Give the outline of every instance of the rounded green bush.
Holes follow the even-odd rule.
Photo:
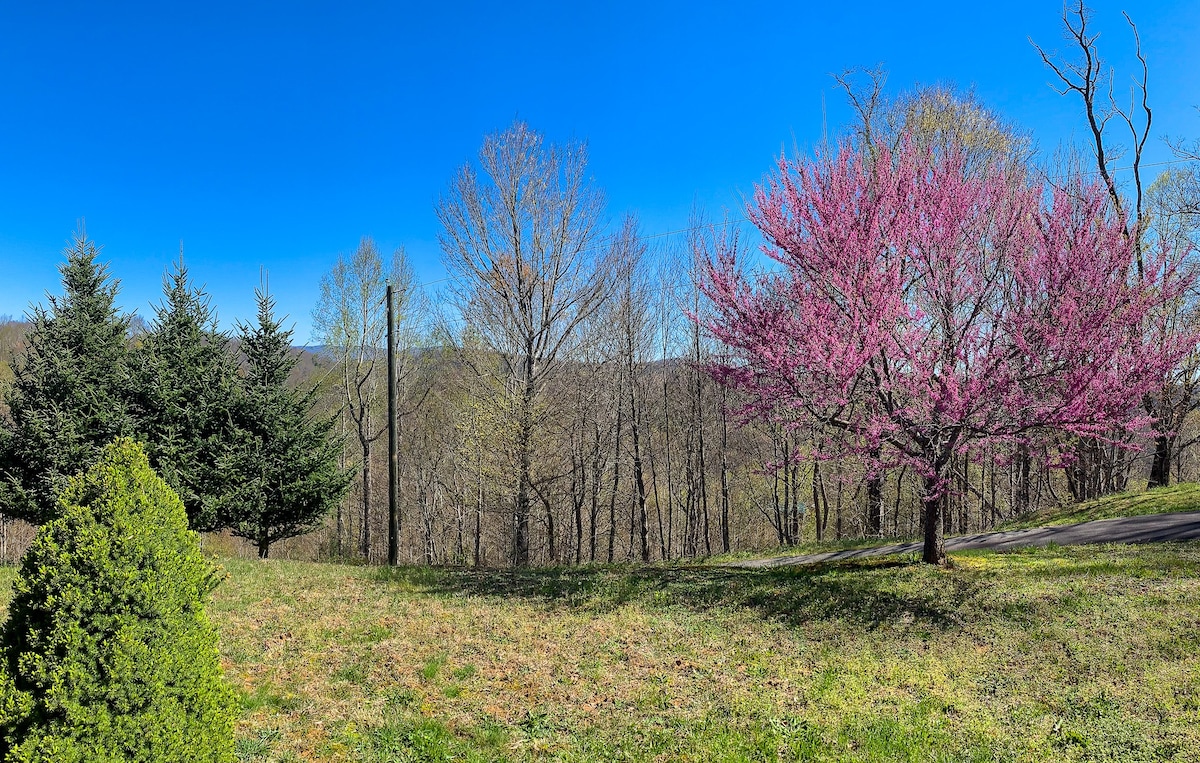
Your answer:
[[[0,759],[6,763],[41,761],[90,763],[138,761],[149,763],[232,762],[235,697],[220,675],[216,632],[205,615],[204,603],[216,582],[216,569],[201,556],[197,534],[188,530],[186,513],[178,496],[151,470],[141,446],[126,438],[108,445],[97,464],[72,480],[59,498],[60,518],[44,525],[23,560],[8,619],[0,636]]]

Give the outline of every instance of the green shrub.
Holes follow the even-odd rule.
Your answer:
[[[216,582],[216,570],[201,555],[196,534],[188,530],[184,506],[163,480],[153,473],[139,444],[122,438],[105,448],[97,465],[71,480],[59,498],[60,518],[44,525],[22,563],[7,622],[0,637],[0,759],[7,763],[42,761],[89,763],[139,761],[158,763],[232,762],[236,697],[221,678],[216,633],[204,613],[204,603]]]

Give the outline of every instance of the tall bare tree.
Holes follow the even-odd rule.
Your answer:
[[[1138,278],[1143,276],[1145,242],[1150,230],[1150,217],[1141,169],[1143,155],[1153,121],[1153,112],[1150,106],[1148,66],[1137,27],[1129,15],[1122,13],[1131,31],[1140,71],[1130,88],[1128,106],[1118,102],[1114,86],[1114,76],[1101,57],[1096,43],[1100,35],[1091,29],[1092,11],[1080,0],[1073,7],[1064,7],[1062,19],[1065,37],[1077,50],[1075,60],[1066,60],[1031,41],[1045,64],[1057,76],[1059,93],[1079,96],[1090,134],[1095,167],[1117,212],[1126,220],[1124,235],[1134,243]],[[1159,419],[1148,483],[1149,487],[1168,485],[1176,440],[1176,428],[1186,415],[1188,403],[1172,393],[1178,379],[1167,379],[1158,394],[1147,395],[1143,403],[1147,412]],[[1133,200],[1127,199],[1115,176],[1114,161],[1128,150],[1133,189]],[[1112,137],[1109,124],[1114,121],[1128,133],[1129,145],[1123,145]]]
[[[618,319],[620,326],[619,351],[623,361],[630,428],[630,456],[635,489],[635,501],[636,513],[631,514],[630,533],[632,537],[636,528],[639,557],[644,563],[650,560],[649,535],[647,511],[647,492],[643,459],[644,423],[644,395],[641,390],[643,371],[652,328],[644,266],[646,247],[638,232],[636,217],[627,216],[614,244],[623,262],[623,279],[616,298]]]
[[[587,151],[583,144],[552,145],[524,122],[516,122],[505,131],[486,136],[476,164],[462,167],[436,207],[443,229],[440,240],[451,281],[451,290],[463,319],[504,361],[483,371],[503,374],[507,380],[515,419],[517,475],[513,507],[513,564],[523,566],[530,562],[529,520],[532,489],[532,447],[536,430],[543,424],[539,403],[550,374],[578,336],[580,325],[599,308],[610,292],[614,265],[607,247],[598,248],[603,197],[586,174]]]
[[[1074,93],[1081,99],[1091,136],[1095,165],[1116,210],[1126,218],[1125,235],[1134,241],[1137,254],[1138,276],[1142,274],[1144,264],[1141,244],[1146,222],[1143,185],[1140,168],[1143,151],[1151,129],[1153,115],[1148,96],[1148,64],[1141,47],[1140,36],[1136,26],[1128,14],[1122,13],[1133,33],[1136,55],[1141,67],[1141,75],[1131,87],[1129,107],[1121,106],[1116,100],[1112,71],[1107,71],[1096,44],[1099,34],[1088,29],[1092,11],[1081,0],[1072,8],[1064,7],[1062,18],[1066,37],[1078,50],[1078,60],[1065,62],[1031,41],[1044,62],[1061,82],[1059,92],[1064,95]],[[1135,194],[1133,210],[1121,192],[1114,175],[1112,162],[1121,152],[1115,147],[1107,130],[1108,124],[1115,118],[1124,125],[1131,137],[1132,160],[1131,165]]]
[[[402,350],[411,349],[418,298],[411,267],[402,248],[396,250],[387,263],[372,238],[364,237],[352,255],[340,255],[331,270],[321,278],[319,302],[313,313],[314,337],[324,353],[332,358],[344,413],[350,420],[361,457],[360,518],[358,549],[363,558],[370,559],[372,544],[372,501],[374,490],[374,468],[372,456],[374,445],[386,431],[386,319],[385,294],[388,281],[392,283],[395,296],[394,310]],[[401,351],[399,355],[397,386],[405,386],[415,375],[416,365],[411,353]]]

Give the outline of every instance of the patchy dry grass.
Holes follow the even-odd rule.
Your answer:
[[[702,560],[704,564],[720,565],[749,560],[823,553],[846,550],[853,550],[914,541],[916,537],[898,536],[900,537],[886,536],[888,537],[857,538],[838,540],[833,539],[817,540],[810,538],[791,545],[785,545],[764,549],[747,549],[715,554]]]
[[[1200,543],[1132,547],[1099,546],[956,555],[953,570],[890,560],[756,571],[689,566],[607,567],[509,572],[407,568],[387,570],[285,562],[224,561],[230,576],[217,591],[211,611],[221,633],[224,670],[243,698],[237,753],[243,761],[464,761],[535,760],[755,761],[782,760],[909,761],[1099,761],[1200,760]],[[6,570],[1,587],[5,598],[14,572]]]
[[[1181,483],[1165,487],[1121,493],[1087,502],[1049,509],[1027,515],[1005,524],[1001,529],[1016,529],[1071,524],[1094,520],[1165,513],[1200,511],[1200,485],[1193,483]]]

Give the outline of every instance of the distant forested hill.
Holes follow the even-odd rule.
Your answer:
[[[13,378],[12,364],[15,356],[23,347],[24,338],[30,326],[28,322],[13,319],[9,316],[0,316],[0,385],[5,384]],[[0,407],[4,403],[0,401]]]

